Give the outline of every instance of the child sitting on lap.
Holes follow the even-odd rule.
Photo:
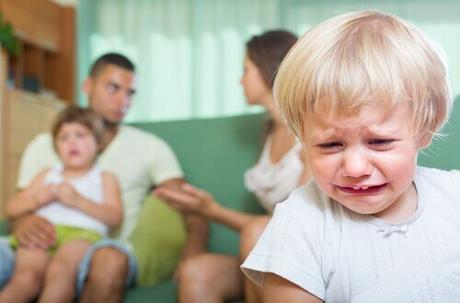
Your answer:
[[[416,166],[418,152],[429,145],[448,117],[452,104],[445,63],[435,46],[414,26],[395,16],[376,11],[361,11],[338,16],[325,21],[307,32],[296,44],[284,60],[276,77],[274,89],[275,97],[291,129],[305,145],[313,179],[306,185],[292,192],[287,200],[277,205],[272,219],[256,246],[242,266],[244,272],[258,284],[263,284],[263,302],[457,302],[460,294],[460,246],[457,240],[460,229],[460,172],[449,172]]]
[[[71,302],[75,295],[76,274],[78,265],[91,244],[108,235],[108,229],[119,226],[122,221],[122,210],[120,192],[117,180],[112,174],[102,171],[95,163],[102,132],[103,124],[95,114],[87,109],[70,106],[58,115],[52,131],[55,148],[62,162],[61,166],[50,168],[38,174],[28,187],[13,197],[7,205],[6,214],[11,220],[29,213],[35,213],[45,218],[55,225],[56,235],[55,244],[48,250],[35,247],[25,247],[18,244],[16,239],[12,236],[12,245],[17,247],[17,256],[13,275],[0,294],[0,302],[28,302],[40,295],[40,302]]]

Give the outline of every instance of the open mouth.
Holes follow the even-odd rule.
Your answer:
[[[378,193],[384,189],[385,189],[388,184],[389,183],[385,183],[383,184],[371,186],[337,186],[340,190],[346,193],[355,194],[369,194]]]
[[[69,154],[71,157],[78,156],[80,154],[79,151],[75,150],[71,150],[69,153]]]

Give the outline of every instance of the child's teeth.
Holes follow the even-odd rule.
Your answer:
[[[360,186],[353,186],[352,188],[355,190],[367,190],[368,188],[368,186],[358,187]]]

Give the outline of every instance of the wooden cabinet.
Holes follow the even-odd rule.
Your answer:
[[[75,17],[74,8],[61,6],[48,0],[0,0],[0,11],[4,19],[12,25],[16,35],[20,41],[20,54],[16,57],[9,57],[8,85],[36,93],[47,94],[63,100],[74,100],[75,30]]]

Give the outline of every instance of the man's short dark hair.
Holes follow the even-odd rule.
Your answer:
[[[89,77],[94,77],[98,75],[107,65],[114,65],[118,67],[122,68],[134,73],[135,71],[135,67],[131,60],[124,56],[120,54],[116,53],[106,53],[98,58],[93,64],[90,69]]]

